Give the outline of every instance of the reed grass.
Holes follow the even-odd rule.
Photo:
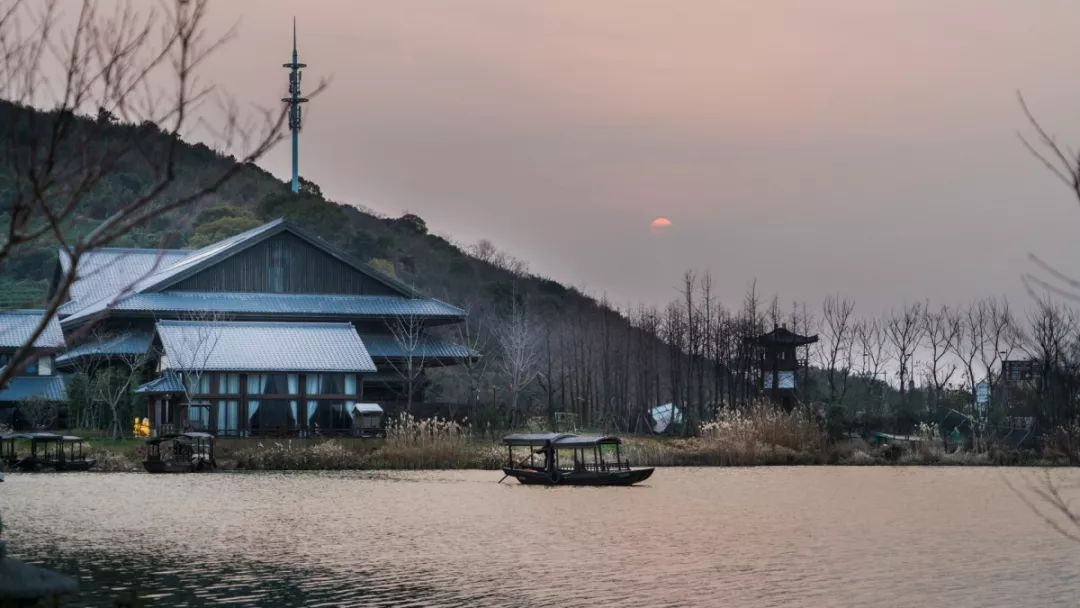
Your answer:
[[[375,468],[399,469],[447,469],[470,468],[493,469],[500,467],[502,451],[491,442],[474,437],[468,424],[440,418],[419,419],[409,414],[403,414],[389,420],[386,426],[386,438],[374,457]]]

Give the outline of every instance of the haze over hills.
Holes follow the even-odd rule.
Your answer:
[[[398,218],[381,217],[368,210],[327,200],[316,185],[305,181],[300,195],[290,193],[286,184],[255,165],[248,165],[214,194],[188,208],[158,216],[150,223],[136,228],[113,246],[178,248],[198,247],[282,216],[311,231],[358,260],[368,263],[433,296],[464,303],[508,293],[515,282],[519,290],[538,292],[558,301],[586,304],[592,300],[553,281],[526,275],[523,263],[487,247],[472,247],[479,257],[440,236],[429,233],[422,218],[408,214]],[[56,258],[56,243],[41,242],[25,248],[0,269],[0,290],[5,294],[3,304],[7,308],[34,306],[43,298]],[[108,215],[118,203],[144,191],[154,180],[154,170],[144,159],[133,157],[121,161],[122,169],[106,177],[85,199],[85,204],[69,230],[76,235]],[[180,145],[174,188],[186,189],[219,173],[232,160],[199,143]],[[145,147],[164,146],[168,137],[153,125],[106,124],[86,117],[78,125],[97,138],[100,146],[108,141],[140,139]],[[15,110],[9,103],[0,104],[0,116]],[[0,191],[5,187],[5,178],[0,175]]]

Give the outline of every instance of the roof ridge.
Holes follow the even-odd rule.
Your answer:
[[[352,323],[343,321],[339,322],[331,321],[271,321],[263,320],[249,321],[222,319],[218,320],[211,319],[199,320],[189,320],[163,319],[156,322],[156,325],[176,326],[185,325],[208,324],[212,323],[222,325],[247,326],[256,326],[260,325],[275,326],[290,326],[294,327],[301,326],[307,327],[312,326],[353,327]]]
[[[86,252],[90,254],[97,252],[136,252],[140,253],[145,252],[159,253],[164,252],[180,252],[189,253],[195,250],[188,248],[160,248],[138,247],[97,247]]]

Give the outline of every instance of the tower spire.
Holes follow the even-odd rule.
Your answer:
[[[301,96],[301,68],[306,68],[306,64],[299,63],[297,46],[296,19],[294,15],[293,22],[293,45],[291,62],[282,65],[290,69],[289,78],[289,96],[281,100],[289,105],[289,114],[288,121],[292,142],[292,173],[291,190],[295,193],[299,191],[299,133],[302,121],[301,104],[309,100]]]

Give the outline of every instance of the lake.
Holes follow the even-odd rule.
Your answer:
[[[0,488],[5,533],[12,555],[79,577],[82,590],[70,606],[111,606],[118,595],[133,590],[153,605],[176,606],[650,606],[1074,606],[1080,603],[1080,545],[1058,536],[1012,493],[1003,478],[1022,484],[1040,474],[1038,470],[910,467],[661,468],[645,485],[628,488],[542,488],[521,486],[489,471],[354,473],[231,473],[167,476],[140,474],[10,474]],[[1059,470],[1053,476],[1075,493],[1080,471]]]

